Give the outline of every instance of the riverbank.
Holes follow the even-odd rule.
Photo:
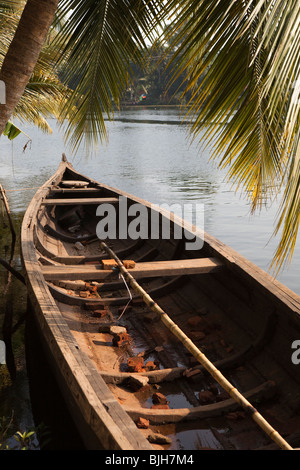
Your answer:
[[[95,156],[87,155],[83,149],[73,158],[71,152],[66,150],[66,145],[55,121],[51,122],[54,134],[46,135],[36,129],[24,128],[25,132],[33,139],[30,147],[23,153],[26,138],[21,138],[12,143],[2,139],[0,152],[1,182],[7,191],[17,236],[24,213],[37,188],[47,180],[57,168],[64,151],[77,170],[100,181],[157,204],[193,205],[204,204],[205,230],[229,245],[263,269],[268,269],[277,240],[271,240],[278,206],[274,204],[255,216],[250,215],[248,203],[232,190],[231,186],[225,182],[224,175],[210,160],[210,156],[187,141],[185,126],[179,125],[178,109],[155,107],[136,107],[122,111],[115,123],[107,123],[109,139],[108,145],[99,148]],[[13,336],[12,344],[16,366],[16,381],[12,384],[6,365],[0,365],[2,370],[0,390],[0,416],[14,417],[15,429],[32,429],[38,421],[34,420],[25,360],[25,326],[23,322]],[[55,394],[45,395],[53,380],[41,355],[41,350],[37,348],[32,357],[37,360],[36,374],[44,388],[36,389],[36,402],[48,405],[49,417],[60,423],[64,421],[63,406],[59,407]],[[13,325],[17,324],[27,308],[26,292],[22,284],[13,277],[10,288],[11,304],[13,311]],[[291,267],[280,273],[279,280],[299,294],[300,252],[298,243]],[[1,218],[0,237],[0,256],[9,260],[11,236],[5,215]],[[0,310],[0,326],[1,332],[7,301],[3,295],[8,273],[0,266],[1,299]],[[22,272],[21,261],[17,246],[13,265]],[[51,437],[56,438],[55,449],[62,449],[63,443],[58,434]],[[50,400],[55,412],[51,414]],[[30,345],[37,346],[34,338]]]
[[[26,367],[24,338],[25,326],[25,320],[27,301],[27,293],[26,288],[20,281],[10,274],[1,265],[0,272],[0,283],[1,287],[0,292],[0,339],[5,340],[6,346],[6,364],[0,364],[0,416],[2,424],[0,431],[0,444],[8,437],[13,437],[15,432],[20,431],[32,430],[34,427],[34,422],[31,411],[31,402]],[[11,234],[7,218],[4,213],[1,218],[0,227],[0,257],[9,261],[11,254]],[[13,258],[13,266],[18,271],[22,271],[21,261],[19,251],[19,237],[17,236],[16,244],[14,249]],[[22,214],[12,214],[12,219],[17,235],[22,219]],[[13,447],[17,445],[17,441],[12,438],[8,442],[9,447]]]

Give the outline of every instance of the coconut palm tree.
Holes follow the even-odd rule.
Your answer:
[[[188,69],[186,89],[191,96],[187,116],[191,121],[190,131],[194,139],[199,139],[205,129],[206,142],[214,142],[214,154],[222,167],[228,167],[228,177],[249,195],[253,210],[265,202],[267,197],[273,197],[283,191],[281,212],[276,230],[282,230],[281,242],[273,260],[279,266],[292,256],[300,221],[299,93],[300,27],[300,13],[297,0],[229,0],[225,1],[205,0],[117,0],[61,0],[57,11],[58,0],[28,0],[2,66],[0,78],[8,84],[7,104],[2,110],[0,122],[0,134],[20,99],[31,74],[56,12],[64,24],[57,38],[68,38],[60,57],[69,63],[63,80],[74,87],[74,92],[64,107],[62,115],[70,118],[66,133],[76,148],[85,134],[88,142],[105,137],[104,112],[111,116],[127,83],[130,61],[141,62],[142,56],[140,52],[145,46],[145,38],[153,39],[154,27],[168,25],[163,38],[175,52],[171,64],[174,79]]]

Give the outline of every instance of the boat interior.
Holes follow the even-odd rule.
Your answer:
[[[122,194],[67,169],[62,179],[51,185],[39,211],[34,233],[39,262],[50,291],[78,346],[93,362],[116,398],[146,436],[151,432],[165,436],[167,440],[156,443],[157,448],[170,449],[208,449],[219,450],[278,449],[277,445],[260,429],[247,412],[238,405],[162,322],[160,318],[128,284],[118,269],[113,267],[107,272],[102,262],[111,260],[96,232],[100,218],[97,214],[97,208],[104,204],[114,207],[118,212],[118,201]],[[105,242],[121,260],[128,260],[131,274],[140,269],[138,283],[209,359],[293,447],[300,446],[300,371],[291,360],[291,345],[300,333],[298,307],[291,308],[286,301],[268,290],[267,283],[257,281],[261,273],[253,277],[242,269],[232,253],[216,241],[214,247],[207,239],[200,250],[186,250],[186,237],[174,238],[175,223],[171,222],[170,238],[121,238],[118,234],[121,228],[116,226],[117,237],[108,237]],[[129,207],[137,201],[127,197]]]

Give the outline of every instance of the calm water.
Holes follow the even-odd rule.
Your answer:
[[[107,123],[109,141],[105,146],[101,146],[94,155],[87,155],[83,149],[74,157],[64,143],[63,136],[58,130],[55,121],[51,122],[53,132],[50,136],[33,128],[23,127],[24,132],[32,138],[31,146],[23,154],[23,147],[28,139],[22,135],[12,143],[2,137],[0,151],[1,182],[7,191],[12,212],[24,212],[35,191],[20,191],[21,188],[40,186],[56,169],[64,152],[77,170],[100,181],[128,192],[157,204],[193,204],[204,204],[205,222],[204,229],[235,249],[262,268],[268,270],[278,239],[272,238],[275,220],[278,213],[278,203],[274,203],[254,216],[250,214],[250,207],[246,199],[232,189],[231,184],[225,183],[225,172],[218,169],[216,163],[211,162],[209,151],[201,151],[196,144],[190,145],[187,136],[186,127],[180,124],[180,117],[177,109],[127,109],[117,116],[114,123]],[[278,279],[300,295],[300,245],[298,241],[292,263],[278,275]]]
[[[199,149],[196,144],[190,145],[187,136],[186,127],[180,124],[180,118],[176,109],[138,109],[123,110],[114,123],[107,123],[109,141],[105,146],[101,146],[94,155],[87,155],[83,149],[74,157],[66,145],[55,121],[50,121],[54,131],[50,136],[25,125],[21,128],[33,139],[31,144],[23,153],[23,147],[28,140],[27,136],[21,135],[12,143],[2,136],[0,148],[0,182],[6,189],[11,209],[17,220],[21,218],[36,190],[23,188],[35,188],[43,184],[56,170],[64,152],[77,170],[92,178],[130,193],[156,204],[178,204],[182,207],[187,204],[204,204],[204,229],[229,245],[262,268],[267,271],[279,239],[272,239],[274,225],[279,203],[275,203],[254,216],[250,214],[250,208],[247,200],[237,193],[225,181],[225,173],[217,168],[216,164],[210,161],[210,153]],[[29,397],[26,379],[23,374],[15,386],[8,389],[9,400],[6,396],[4,411],[0,392],[0,418],[3,413],[9,415],[7,410],[11,408],[15,410],[21,426],[32,428]],[[300,295],[300,242],[298,242],[291,265],[279,274],[278,279]]]

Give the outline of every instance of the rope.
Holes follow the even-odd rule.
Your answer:
[[[279,434],[260,414],[248,401],[222,374],[196,346],[188,337],[171,319],[166,313],[149,295],[137,282],[131,274],[127,270],[121,261],[111,249],[103,242],[101,242],[101,246],[117,263],[121,272],[127,279],[129,283],[136,292],[141,295],[146,304],[154,311],[159,314],[162,321],[167,327],[171,331],[214,378],[229,394],[237,403],[243,407],[246,411],[271,439],[276,442],[279,447],[286,450],[294,450]]]
[[[120,273],[119,276],[123,281],[125,285],[129,295],[129,299],[122,312],[118,318],[119,321],[125,312],[132,299],[132,295],[130,290],[122,273]]]

